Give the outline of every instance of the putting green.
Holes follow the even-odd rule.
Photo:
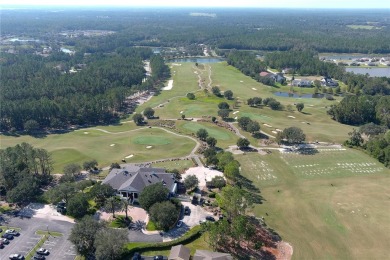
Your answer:
[[[229,140],[230,138],[230,136],[226,133],[217,129],[211,128],[197,123],[191,122],[187,123],[186,123],[182,126],[186,129],[191,131],[195,133],[196,132],[200,129],[202,128],[206,130],[208,132],[209,136],[216,138],[218,141],[218,139],[223,140]]]
[[[138,136],[132,139],[132,143],[136,144],[149,145],[164,145],[172,143],[172,141],[166,136],[162,136],[158,135],[156,136]]]

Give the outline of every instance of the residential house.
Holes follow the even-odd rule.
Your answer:
[[[171,248],[169,258],[168,256],[168,260],[189,260],[190,258],[190,249],[180,244],[181,245],[174,246]]]
[[[127,164],[119,169],[116,168],[112,169],[102,183],[107,184],[117,191],[117,195],[124,199],[128,199],[132,204],[138,202],[139,194],[143,191],[145,187],[157,183],[162,183],[170,192],[170,194],[175,194],[177,189],[177,183],[175,183],[175,179],[172,173],[165,173],[165,169],[161,168],[142,167],[132,164]]]
[[[296,79],[298,80],[293,80],[291,84],[292,86],[305,87],[311,87],[313,83],[313,81],[304,79]]]
[[[325,78],[321,79],[321,86],[333,87],[337,87],[339,85],[337,81],[333,80],[334,79],[327,77],[323,77]]]
[[[262,77],[265,77],[269,75],[271,73],[264,71],[262,72],[261,72],[258,74]]]
[[[270,78],[274,79],[275,82],[282,83],[286,81],[286,79],[283,75],[283,73],[275,73],[277,74],[273,74],[268,77],[272,77]]]
[[[214,252],[206,250],[196,250],[196,251],[193,257],[193,260],[233,260],[233,258],[230,254],[217,252]]]

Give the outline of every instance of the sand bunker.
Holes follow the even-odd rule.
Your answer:
[[[277,134],[279,132],[275,131],[271,131],[272,133]]]
[[[295,118],[295,116],[292,116],[290,115],[286,117],[292,118]]]
[[[180,111],[180,114],[184,113],[184,111]]]
[[[262,125],[269,127],[273,127],[271,125],[265,123]]]
[[[274,129],[278,132],[283,132],[283,130],[279,129]]]
[[[111,144],[110,146],[113,147],[111,146],[115,146],[115,144]]]
[[[128,158],[126,159],[133,157],[135,155],[132,154],[127,156],[124,158]]]
[[[172,66],[181,66],[183,64],[176,63],[172,63]]]
[[[194,175],[198,178],[199,182],[199,187],[201,188],[206,187],[206,181],[211,181],[215,176],[219,176],[223,177],[223,173],[219,171],[210,169],[205,167],[191,167],[193,168],[189,168],[183,175],[182,173],[182,177],[184,180],[186,176],[190,175]]]
[[[256,88],[252,88],[252,90],[258,90]]]
[[[89,132],[84,132],[84,134],[89,134]]]
[[[240,82],[243,83],[242,79]]]
[[[145,148],[149,149],[153,147],[152,146],[148,146]]]
[[[198,72],[196,71],[193,72],[196,74],[198,74]]]
[[[235,111],[234,113],[233,111],[233,115],[237,114],[238,112],[239,114],[239,111]]]
[[[169,80],[168,83],[169,84],[161,89],[163,90],[171,90],[173,86],[173,80]]]
[[[233,118],[236,120],[239,118],[237,117]]]

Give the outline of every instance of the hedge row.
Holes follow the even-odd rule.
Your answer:
[[[142,253],[148,251],[166,250],[171,248],[173,246],[180,244],[185,244],[189,243],[193,241],[201,236],[203,231],[201,227],[202,226],[196,226],[190,230],[184,235],[178,239],[167,242],[154,243],[150,243],[143,245],[139,245],[134,247],[133,248],[132,243],[127,244],[124,255],[123,254],[123,259],[127,259],[131,256],[136,252]]]

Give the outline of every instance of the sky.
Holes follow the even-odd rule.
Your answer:
[[[20,0],[0,0],[0,5],[23,5],[38,6],[42,5],[57,6],[125,6],[148,7],[220,7],[247,7],[270,8],[371,8],[390,9],[390,0],[318,0],[235,0],[163,0],[111,0],[107,1],[97,0]]]

